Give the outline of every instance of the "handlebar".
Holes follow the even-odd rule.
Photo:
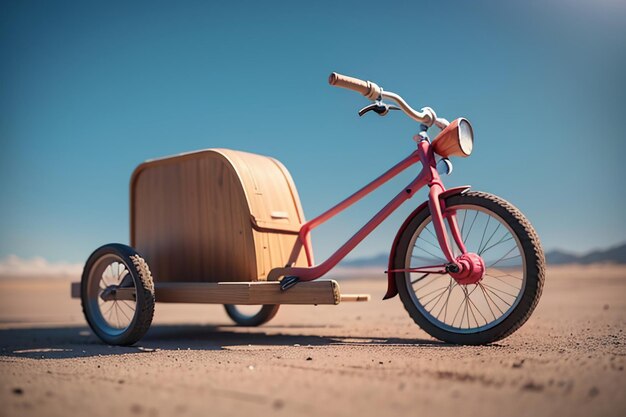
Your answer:
[[[358,79],[333,72],[329,77],[329,84],[335,86],[352,90],[361,94],[372,100],[379,98],[382,90],[379,86],[372,82]]]
[[[403,98],[396,93],[385,91],[376,84],[370,81],[366,81],[333,72],[330,75],[328,80],[330,85],[356,91],[371,100],[377,100],[385,98],[395,102],[405,114],[418,122],[431,126],[434,124],[443,130],[449,123],[446,119],[437,118],[435,111],[428,107],[422,108],[421,111],[417,111],[410,107]]]

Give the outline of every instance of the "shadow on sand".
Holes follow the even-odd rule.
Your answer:
[[[388,345],[446,347],[454,346],[433,340],[419,339],[340,336],[323,336],[300,334],[269,334],[264,332],[262,328],[244,328],[233,326],[189,325],[153,325],[145,336],[135,346],[125,347],[105,345],[86,327],[29,328],[0,330],[0,359],[10,357],[23,357],[37,359],[58,359],[129,354],[140,354],[157,350],[219,350],[236,346],[299,346],[362,345],[370,346],[379,345]],[[270,329],[277,326],[267,326]]]

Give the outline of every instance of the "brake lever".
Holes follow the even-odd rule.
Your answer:
[[[366,106],[358,111],[358,115],[361,117],[365,114],[370,111],[375,111],[375,112],[380,115],[387,110],[382,106],[381,106],[377,103],[373,103],[371,104]]]
[[[391,105],[378,101],[365,107],[358,111],[360,117],[369,111],[373,111],[379,115],[379,116],[383,116],[387,115],[390,110],[401,110],[399,107]]]

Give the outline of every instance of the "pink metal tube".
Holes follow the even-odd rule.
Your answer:
[[[368,235],[383,221],[418,190],[427,184],[426,176],[423,170],[418,177],[411,182],[412,183],[396,196],[367,223],[349,240],[324,262],[314,267],[309,268],[299,267],[278,268],[271,270],[267,280],[277,279],[280,276],[292,275],[299,277],[301,281],[309,281],[320,277],[325,274],[344,258],[359,243]]]
[[[309,268],[313,266],[313,259],[311,246],[310,233],[313,229],[320,225],[357,202],[370,193],[393,178],[413,164],[417,163],[421,159],[417,150],[383,174],[335,206],[313,219],[302,225],[299,234],[299,240],[305,252]],[[292,253],[290,264],[296,261]],[[295,257],[298,257],[296,252]]]
[[[444,216],[447,220],[450,228],[451,233],[456,243],[462,254],[467,253],[467,250],[462,239],[461,233],[460,233],[456,216],[456,211],[452,210],[447,210],[445,206],[445,200],[441,203]]]
[[[304,224],[301,229],[301,235],[303,232],[308,233],[313,229],[352,205],[403,171],[420,160],[418,151],[414,151],[413,153],[373,181],[359,190],[349,197],[330,209],[313,219]]]
[[[302,281],[314,280],[325,274],[344,258],[348,253],[404,202],[413,196],[413,194],[428,183],[427,171],[422,170],[418,176],[402,191],[382,209],[349,240],[324,262],[314,267],[295,267],[275,268],[271,270],[267,277],[268,281],[275,280],[282,276],[297,276]],[[306,247],[311,240],[307,239],[310,230],[335,215],[377,188],[420,159],[415,152],[378,178],[341,203],[302,226],[300,233],[301,243]]]
[[[430,188],[428,205],[432,216],[432,221],[440,247],[444,255],[449,262],[453,263],[455,258],[450,248],[448,236],[443,218],[440,200],[440,194],[446,191],[436,169],[436,162],[431,144],[426,141],[422,141],[418,144],[418,148],[420,159],[424,167],[423,170],[429,172],[430,180],[428,184]]]
[[[441,210],[439,196],[443,190],[441,186],[437,184],[431,186],[429,194],[429,206],[432,218],[432,222],[436,233],[438,242],[443,253],[448,261],[452,263],[454,262],[455,258],[450,248],[449,241]]]

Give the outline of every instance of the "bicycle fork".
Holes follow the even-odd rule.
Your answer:
[[[428,205],[430,210],[432,222],[439,245],[448,263],[441,266],[445,269],[438,271],[433,271],[428,267],[413,270],[409,272],[449,273],[459,284],[465,285],[478,283],[482,278],[485,271],[485,264],[481,257],[474,253],[469,253],[464,244],[462,234],[458,225],[456,211],[446,208],[446,190],[437,171],[434,153],[425,135],[418,135],[423,138],[418,144],[418,149],[421,162],[430,175],[428,185],[430,189]],[[459,256],[455,256],[452,246],[452,242],[448,234],[445,223],[446,219],[453,241],[460,252]],[[431,266],[434,268],[439,266]]]

